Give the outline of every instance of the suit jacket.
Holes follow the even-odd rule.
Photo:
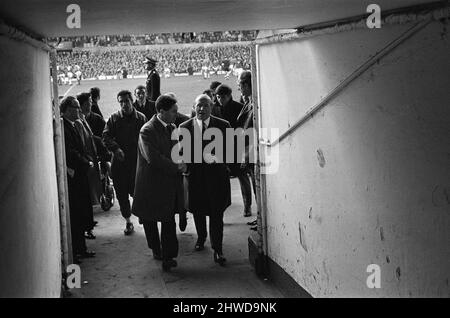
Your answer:
[[[63,120],[64,133],[65,149],[67,172],[69,202],[71,223],[72,221],[75,227],[86,227],[91,221],[89,217],[89,212],[92,207],[89,189],[89,184],[87,174],[89,167],[89,159],[83,146],[81,137],[76,129],[65,117]]]
[[[237,119],[236,126],[244,129],[245,130],[249,128],[253,128],[253,117],[254,113],[252,100],[251,99],[247,101],[247,102],[242,109]],[[249,155],[250,151],[254,146],[253,142],[257,142],[253,139],[250,143],[246,141],[245,144],[244,154],[246,163],[249,163]],[[242,157],[241,153],[237,155]]]
[[[176,117],[175,122],[176,127],[178,127],[184,122],[190,119],[191,118],[187,116],[178,112]]]
[[[228,103],[223,106],[222,107],[222,118],[228,121],[233,129],[237,127],[237,119],[242,110],[244,106],[242,104],[231,99]]]
[[[101,138],[102,136],[103,131],[106,124],[105,119],[104,121],[103,117],[96,113],[91,111],[91,112],[88,117],[87,115],[85,118],[89,125],[94,135]]]
[[[210,215],[223,213],[227,207],[231,204],[231,192],[228,169],[226,163],[194,163],[194,157],[195,137],[196,135],[195,130],[197,130],[197,136],[201,136],[195,118],[192,118],[180,125],[181,129],[188,129],[190,136],[191,159],[188,165],[188,172],[189,212],[204,215]],[[223,153],[225,159],[226,157],[225,147],[226,145],[226,129],[231,128],[228,122],[217,117],[211,116],[208,128],[217,128],[221,130],[224,139],[223,144],[224,148]],[[209,142],[205,142],[202,147],[202,154],[204,146]]]
[[[139,134],[138,149],[139,147],[136,173],[134,197],[132,209],[132,213],[145,221],[159,221],[163,222],[172,220],[175,213],[182,212],[184,207],[183,194],[182,175],[178,170],[177,165],[172,161],[171,156],[172,147],[177,145],[177,141],[172,141],[169,133],[155,115],[141,129]]]
[[[149,73],[146,83],[147,95],[147,99],[151,101],[156,101],[157,98],[161,95],[160,88],[160,77],[158,72],[154,69]]]
[[[238,116],[236,122],[236,127],[239,127],[245,129],[253,127],[253,105],[252,101],[248,101],[243,107]]]
[[[143,107],[138,104],[137,99],[133,104],[136,110],[142,113],[146,116],[147,120],[150,120],[156,113],[155,103],[154,101],[146,100],[146,101]]]
[[[101,112],[97,103],[93,101],[92,103],[91,110],[93,112],[97,114],[102,117],[103,120],[103,116]]]

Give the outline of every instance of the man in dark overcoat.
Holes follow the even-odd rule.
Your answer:
[[[113,158],[111,167],[113,182],[122,215],[126,221],[126,226],[124,232],[125,236],[134,233],[134,227],[131,221],[131,210],[129,196],[133,196],[135,183],[137,156],[137,152],[139,132],[142,127],[147,121],[145,115],[135,110],[132,104],[133,102],[132,96],[130,91],[125,90],[119,92],[117,96],[121,109],[111,115],[105,127],[103,134],[103,141],[106,146],[113,154]]]
[[[178,243],[176,235],[176,225],[174,217],[175,213],[184,213],[184,207],[182,177],[182,173],[186,171],[186,163],[175,163],[171,158],[172,148],[177,146],[177,141],[171,139],[172,133],[176,128],[174,124],[178,111],[177,100],[171,95],[161,95],[156,102],[157,115],[153,116],[142,128],[139,135],[138,148],[139,146],[134,199],[132,210],[133,214],[137,216],[143,224],[148,245],[152,249],[154,258],[163,260],[163,270],[169,270],[177,265],[175,259],[178,253]],[[161,237],[160,239],[157,222],[161,222]]]
[[[91,207],[91,203],[87,173],[88,169],[93,167],[94,163],[88,157],[82,142],[82,139],[75,127],[75,122],[79,117],[81,109],[76,97],[69,96],[61,101],[60,109],[63,119],[65,149],[68,191],[72,242],[72,249],[74,262],[78,263],[80,257],[92,257],[96,253],[87,250],[84,234],[84,230],[86,226],[87,215]]]
[[[214,251],[214,260],[223,266],[225,262],[222,249],[223,233],[223,220],[224,212],[231,203],[231,195],[229,175],[229,170],[225,162],[226,154],[226,129],[231,128],[228,122],[224,120],[210,115],[213,103],[208,95],[202,94],[197,97],[195,101],[195,107],[196,117],[192,118],[180,125],[180,133],[184,139],[183,130],[187,130],[190,137],[190,141],[191,157],[188,164],[188,178],[189,210],[194,216],[194,220],[198,236],[195,248],[198,251],[204,249],[204,244],[207,236],[206,221],[206,216],[209,216],[209,229],[211,245]],[[222,132],[220,136],[215,136],[215,138],[222,138],[222,145],[223,147],[221,157],[218,153],[219,149],[211,149],[210,153],[205,149],[211,141],[206,140],[205,136],[209,129]],[[198,158],[197,146],[199,147],[202,155]],[[188,143],[181,143],[184,148]]]
[[[244,127],[238,127],[237,119],[243,108],[242,104],[233,100],[232,93],[232,89],[223,83],[216,88],[216,97],[219,103],[222,107],[223,118],[231,123],[229,124],[235,129]],[[252,194],[250,179],[246,171],[242,169],[236,154],[235,163],[230,165],[231,174],[237,177],[239,181],[244,205],[243,215],[246,217],[251,216]],[[235,153],[237,153],[237,148],[235,148]]]

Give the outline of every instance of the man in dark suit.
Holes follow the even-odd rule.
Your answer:
[[[156,65],[157,61],[154,59],[149,57],[145,57],[144,63],[146,66],[146,70],[148,71],[148,75],[146,83],[147,94],[147,98],[151,101],[156,101],[157,98],[161,95],[160,90],[160,76],[156,69]]]
[[[73,257],[75,262],[79,262],[79,258],[84,257],[91,257],[95,256],[95,252],[87,250],[84,234],[84,230],[87,226],[86,222],[88,213],[91,206],[87,173],[88,169],[94,166],[94,162],[90,161],[83,146],[82,140],[75,126],[75,121],[79,119],[81,108],[76,98],[72,96],[68,96],[61,101],[60,109],[63,119],[67,173],[69,203]]]
[[[186,163],[174,163],[171,157],[172,148],[178,143],[171,139],[172,133],[175,128],[174,124],[178,108],[176,99],[169,95],[161,95],[156,102],[157,115],[153,116],[140,130],[138,145],[139,149],[136,176],[135,191],[132,211],[134,215],[138,216],[143,224],[148,245],[152,249],[154,258],[163,261],[162,266],[165,271],[178,265],[175,259],[178,253],[178,243],[176,235],[175,213],[184,214],[183,186],[181,174],[186,171]],[[160,239],[157,222],[161,222],[161,237]]]
[[[243,105],[233,100],[232,95],[232,89],[228,86],[224,84],[220,84],[216,89],[216,95],[218,101],[222,107],[222,113],[224,119],[230,122],[231,127],[235,129],[238,128],[237,123],[237,119],[243,108]],[[237,157],[235,157],[235,163],[230,165],[231,174],[236,176],[239,181],[244,204],[244,209],[243,216],[248,217],[252,215],[251,209],[252,199],[252,193],[250,179],[246,171],[240,168],[240,163],[237,162]]]
[[[103,133],[103,140],[105,145],[113,154],[112,167],[111,167],[113,182],[122,215],[126,221],[126,226],[124,232],[125,236],[134,233],[134,227],[131,221],[131,210],[129,196],[133,196],[135,183],[137,155],[137,151],[139,132],[141,128],[147,121],[145,115],[135,110],[132,104],[133,102],[132,96],[130,91],[125,90],[118,92],[117,99],[120,105],[121,109],[110,116]]]
[[[137,86],[134,93],[135,93],[136,100],[133,104],[134,108],[138,111],[142,113],[146,116],[147,120],[150,120],[156,113],[155,102],[147,99],[146,89],[144,85],[140,85],[138,86]]]
[[[253,129],[253,119],[254,115],[252,95],[251,71],[243,71],[240,75],[238,81],[239,88],[241,92],[245,104],[238,116],[236,123],[236,127],[242,128],[244,131],[248,129]],[[241,168],[242,172],[249,174],[252,182],[253,187],[253,191],[256,199],[256,187],[254,165],[254,160],[250,160],[250,153],[252,153],[251,149],[254,145],[252,140],[251,142],[246,142],[243,156],[244,158]]]
[[[198,236],[195,248],[198,251],[204,249],[204,244],[207,236],[206,221],[206,216],[209,216],[210,225],[209,229],[211,245],[214,251],[214,261],[222,265],[226,264],[222,249],[223,233],[223,216],[226,209],[231,203],[231,193],[228,167],[225,162],[226,154],[226,129],[231,128],[228,122],[219,118],[210,115],[213,103],[207,94],[203,94],[196,97],[195,104],[196,117],[192,118],[180,125],[180,134],[184,135],[185,131],[190,139],[188,142],[182,142],[182,145],[190,146],[191,154],[188,166],[188,178],[189,210],[194,216],[194,220]],[[205,136],[213,131],[218,131],[222,134],[214,138],[222,138],[223,149],[212,149],[208,154],[207,146],[210,142],[206,140]],[[199,159],[198,153],[201,151]]]

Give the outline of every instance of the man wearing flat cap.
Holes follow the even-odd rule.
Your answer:
[[[146,83],[147,96],[148,100],[153,101],[155,102],[157,98],[161,95],[160,90],[160,76],[156,69],[156,66],[157,60],[154,59],[149,57],[145,57],[144,63],[146,66],[146,70],[148,71],[148,75]]]

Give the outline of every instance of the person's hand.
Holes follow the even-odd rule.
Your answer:
[[[94,163],[91,161],[89,161],[89,167],[92,168],[94,167]]]
[[[123,151],[119,148],[115,151],[114,156],[120,161],[124,161],[125,159],[125,155]]]

